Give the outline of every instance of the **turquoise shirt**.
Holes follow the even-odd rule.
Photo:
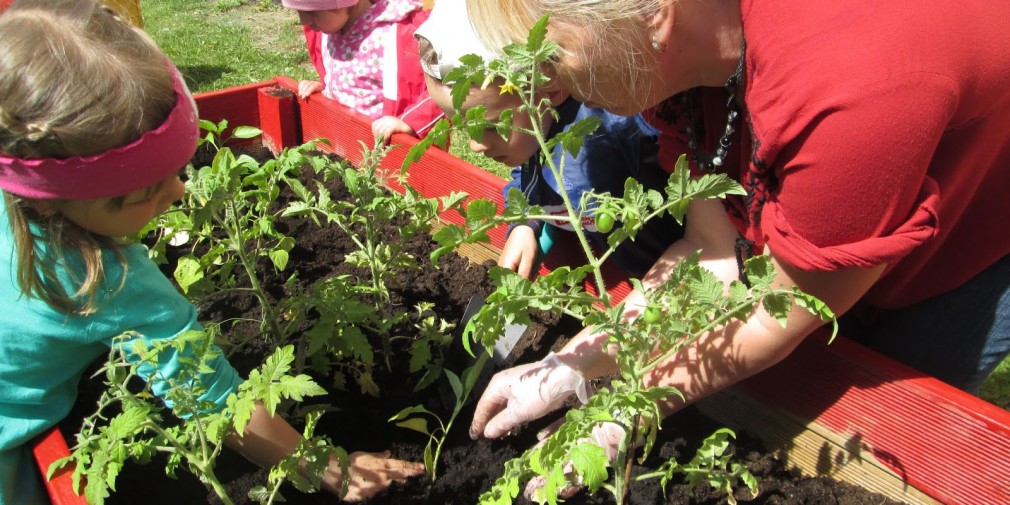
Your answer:
[[[46,503],[39,472],[31,462],[27,443],[66,416],[75,402],[80,378],[85,369],[97,359],[107,356],[114,337],[130,329],[139,333],[148,341],[172,338],[187,330],[202,328],[197,321],[195,308],[172,284],[148,257],[142,245],[131,245],[124,250],[127,261],[126,283],[119,289],[123,273],[120,261],[110,250],[105,253],[106,287],[99,295],[99,311],[87,317],[57,312],[41,301],[21,296],[16,277],[16,257],[5,207],[0,201],[0,321],[0,504]],[[208,390],[204,397],[221,407],[242,380],[224,356],[211,365],[216,372],[203,377],[203,384]],[[58,272],[65,286],[70,286],[68,273],[80,270],[80,257],[68,257]],[[159,373],[170,376],[178,369],[178,356],[162,356]],[[166,392],[155,387],[153,392],[161,396]]]

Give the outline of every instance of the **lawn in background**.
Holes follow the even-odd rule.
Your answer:
[[[304,36],[295,11],[284,8],[270,0],[249,2],[229,0],[142,0],[141,6],[145,29],[182,72],[192,92],[203,92],[268,80],[278,76],[286,76],[296,79],[319,79],[307,55]]]

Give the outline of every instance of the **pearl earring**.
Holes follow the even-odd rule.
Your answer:
[[[666,51],[666,44],[660,42],[654,38],[651,38],[651,45],[654,51],[662,53]]]

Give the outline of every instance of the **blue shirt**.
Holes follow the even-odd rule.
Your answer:
[[[625,117],[612,114],[602,109],[587,107],[570,97],[557,108],[558,118],[548,131],[547,141],[584,118],[597,117],[601,123],[597,130],[585,138],[578,155],[573,156],[557,145],[551,154],[554,164],[559,167],[564,163],[563,184],[559,184],[550,169],[543,164],[538,153],[512,171],[513,179],[502,189],[505,196],[513,188],[521,190],[532,205],[540,205],[547,213],[567,215],[560,192],[566,190],[573,205],[578,205],[584,192],[591,191],[598,193],[607,192],[616,197],[623,197],[624,183],[630,176],[646,187],[663,192],[669,176],[659,165],[657,159],[659,132],[639,115]],[[625,240],[610,258],[631,275],[640,276],[646,272],[670,244],[683,236],[683,227],[670,217],[651,219],[633,240]],[[545,239],[555,232],[544,227],[543,223],[531,221],[530,225],[537,234],[542,254],[546,255],[553,240]],[[596,230],[593,220],[589,219],[582,225],[588,237],[596,247],[607,248],[606,236]],[[548,222],[549,226],[572,229],[566,223]],[[583,209],[585,216],[593,216],[593,208]]]
[[[84,370],[97,359],[108,355],[113,338],[129,330],[138,331],[147,342],[172,338],[188,330],[203,329],[196,320],[196,310],[149,258],[143,245],[130,245],[124,251],[127,266],[125,283],[120,287],[124,272],[119,259],[112,251],[103,251],[106,279],[98,297],[99,308],[96,313],[84,316],[56,311],[40,300],[23,296],[17,284],[15,251],[5,206],[0,203],[0,297],[4,308],[0,313],[0,468],[0,503],[36,503],[42,496],[38,471],[31,465],[26,444],[34,437],[55,425],[68,413],[76,400],[79,381]],[[222,355],[211,366],[216,371],[201,378],[207,390],[203,398],[223,407],[227,397],[240,383],[240,376]],[[71,276],[82,271],[80,255],[68,254],[56,272],[69,293],[77,291]],[[178,356],[163,352],[157,372],[170,376],[179,368]],[[154,384],[153,392],[161,397],[166,392],[161,381]],[[154,371],[141,366],[140,372],[145,378]]]

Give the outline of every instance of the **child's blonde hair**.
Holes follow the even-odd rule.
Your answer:
[[[172,77],[163,53],[145,33],[135,28],[95,0],[18,0],[0,16],[0,153],[26,159],[86,156],[101,153],[131,142],[164,122],[176,101]],[[3,192],[17,254],[17,279],[23,295],[36,298],[63,312],[89,313],[95,310],[97,291],[104,279],[102,251],[110,248],[124,261],[117,240],[93,235],[49,210],[54,202],[29,199]],[[66,293],[55,272],[69,251],[79,253],[85,266],[76,293]],[[112,199],[113,206],[123,203],[121,199]]]

